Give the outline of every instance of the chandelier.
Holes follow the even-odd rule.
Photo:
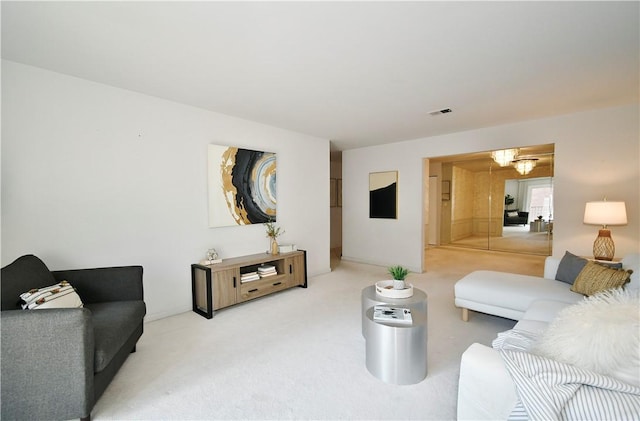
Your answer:
[[[513,161],[513,165],[516,170],[522,175],[526,175],[530,173],[534,169],[536,165],[537,158],[527,158],[525,159],[518,159]]]
[[[518,149],[506,149],[502,150],[491,151],[491,155],[492,159],[502,167],[504,167],[510,164],[517,158],[518,154]]]

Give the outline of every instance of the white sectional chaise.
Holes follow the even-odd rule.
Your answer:
[[[545,261],[544,277],[533,276],[485,270],[475,271],[460,279],[455,285],[455,306],[462,308],[462,319],[468,322],[469,310],[490,314],[514,320],[520,320],[534,300],[552,300],[572,304],[585,297],[581,294],[570,291],[571,284],[555,280],[561,258],[548,257]]]
[[[520,331],[541,334],[560,311],[568,306],[583,300],[584,295],[570,291],[570,284],[554,280],[561,258],[548,257],[545,262],[544,277],[528,276],[490,271],[476,271],[462,278],[455,286],[455,305],[463,308],[463,319],[468,319],[468,309],[495,315],[519,321],[514,328]],[[507,419],[517,402],[516,388],[499,352],[488,346],[474,343],[463,354],[461,360],[458,394],[457,416],[459,420],[488,420]],[[640,289],[640,254],[627,255],[622,260],[622,268],[633,270],[630,283],[626,284],[625,289]]]

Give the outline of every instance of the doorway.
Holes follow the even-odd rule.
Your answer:
[[[514,160],[526,160],[534,163],[525,173],[517,170],[511,161],[502,166],[493,159],[490,151],[424,159],[430,169],[428,176],[429,196],[428,225],[425,247],[447,246],[540,255],[551,255],[553,239],[553,202],[554,144],[546,144],[516,148],[518,155]]]

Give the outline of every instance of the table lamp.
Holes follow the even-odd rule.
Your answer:
[[[599,230],[598,236],[594,242],[593,249],[594,258],[598,260],[604,260],[609,261],[613,260],[615,250],[615,246],[611,236],[611,231],[606,227],[609,225],[627,225],[627,219],[625,202],[610,202],[605,200],[603,201],[586,202],[583,224],[600,225],[603,227]]]

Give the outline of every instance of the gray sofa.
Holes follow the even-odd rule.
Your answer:
[[[51,272],[40,259],[32,255],[25,255],[1,269],[1,420],[47,420],[80,418],[89,421],[92,408],[131,352],[135,352],[137,342],[143,331],[143,319],[147,311],[143,299],[142,266],[134,266],[58,271]],[[67,280],[77,291],[84,304],[84,308],[22,310],[19,304],[19,295],[31,289],[52,285]]]
[[[504,219],[503,224],[504,226],[513,225],[526,225],[528,222],[529,212],[527,212],[516,210],[504,210]],[[513,214],[513,216],[509,215]]]

